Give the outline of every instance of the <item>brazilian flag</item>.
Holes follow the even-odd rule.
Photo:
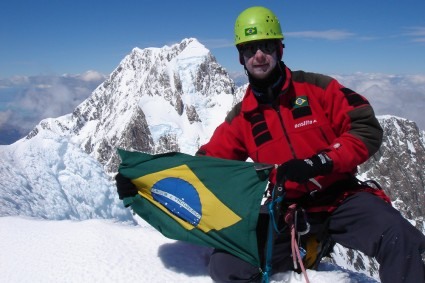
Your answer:
[[[225,250],[234,255],[256,266],[260,266],[257,244],[256,228],[262,197],[268,181],[268,170],[258,170],[260,164],[201,156],[193,156],[176,152],[154,155],[137,152],[126,151],[118,149],[122,161],[119,167],[119,172],[124,176],[132,180],[138,189],[138,195],[124,199],[124,206],[131,206],[132,210],[168,238],[184,241]]]

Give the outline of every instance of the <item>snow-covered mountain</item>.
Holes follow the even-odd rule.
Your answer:
[[[0,216],[27,216],[53,220],[72,219],[78,220],[98,218],[117,219],[121,221],[134,221],[129,209],[124,209],[116,194],[112,178],[120,162],[115,149],[121,148],[153,153],[176,151],[193,154],[202,143],[206,142],[217,125],[222,121],[229,110],[241,97],[246,86],[237,88],[227,73],[216,61],[213,55],[195,39],[191,38],[174,45],[160,48],[133,49],[103,83],[97,87],[93,93],[71,113],[60,117],[42,120],[26,137],[10,145],[0,147]],[[385,130],[384,144],[374,157],[360,167],[361,177],[377,179],[393,199],[397,208],[420,229],[425,233],[424,226],[425,134],[419,131],[414,122],[392,116],[381,116],[380,121]],[[334,260],[340,265],[363,272],[376,278],[376,263],[358,253],[336,247]]]
[[[178,151],[193,154],[200,145],[207,140],[214,129],[224,118],[227,112],[236,101],[234,83],[208,50],[195,39],[184,39],[181,43],[161,48],[134,49],[122,61],[105,82],[98,86],[89,98],[79,105],[72,113],[56,118],[42,120],[27,136],[11,145],[0,146],[0,175],[3,179],[0,183],[0,215],[25,215],[53,219],[74,219],[105,218],[132,219],[131,215],[123,209],[116,197],[115,188],[109,176],[116,172],[119,161],[116,151],[117,147],[153,153],[172,151]]]

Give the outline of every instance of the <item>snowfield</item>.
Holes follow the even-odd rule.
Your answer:
[[[201,283],[211,283],[207,268],[208,259],[211,249],[168,239],[140,219],[139,225],[98,219],[94,220],[76,221],[66,220],[56,221],[19,217],[0,217],[0,277],[2,281],[10,283],[19,282],[74,282],[78,283],[87,282],[111,282],[188,283],[192,282]],[[308,271],[309,280],[313,283],[375,283],[378,282],[362,274],[344,270],[339,267],[329,264],[322,264],[319,271]],[[271,282],[280,282],[284,283],[305,282],[301,274],[288,272],[272,276]]]

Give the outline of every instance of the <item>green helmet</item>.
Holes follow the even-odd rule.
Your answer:
[[[264,7],[256,6],[257,7],[252,7],[245,10],[240,14],[236,20],[234,29],[235,33],[235,45],[252,41],[267,39],[283,39],[284,37],[282,33],[280,23],[278,19],[274,13],[270,10]]]

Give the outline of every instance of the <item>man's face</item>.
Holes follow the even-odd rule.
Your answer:
[[[278,60],[277,55],[276,49],[278,48],[278,43],[274,40],[261,40],[247,43],[241,46],[240,50],[244,59],[245,66],[248,71],[254,78],[259,79],[263,79],[267,77],[272,71],[276,65]]]

